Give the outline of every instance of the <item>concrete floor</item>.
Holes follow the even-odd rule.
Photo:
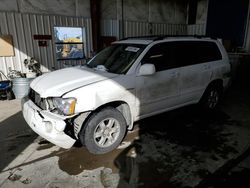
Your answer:
[[[205,114],[194,106],[190,106],[137,122],[134,131],[129,132],[121,146],[112,152],[102,155],[92,155],[84,148],[75,147],[68,150],[62,149],[46,141],[32,132],[22,118],[19,100],[7,101],[0,101],[0,171],[0,187],[88,187],[223,187],[234,187],[242,181],[250,187],[248,178],[250,174],[250,153],[249,149],[250,143],[250,91],[234,86],[228,92],[219,109],[213,113]]]

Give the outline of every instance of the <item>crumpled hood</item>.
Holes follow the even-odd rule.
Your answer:
[[[52,97],[61,96],[66,93],[80,87],[104,80],[110,78],[116,77],[118,75],[112,73],[97,71],[84,67],[75,67],[71,68],[67,68],[44,74],[44,75],[40,76],[31,82],[31,88],[35,90],[36,92],[40,94],[40,96],[44,98],[47,97]]]

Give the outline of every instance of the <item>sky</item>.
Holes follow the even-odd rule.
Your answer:
[[[58,36],[60,40],[62,40],[66,37],[67,38],[73,38],[80,37],[81,41],[82,39],[82,28],[78,27],[56,27],[54,28],[58,30]]]

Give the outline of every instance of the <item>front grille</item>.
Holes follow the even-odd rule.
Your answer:
[[[32,89],[30,89],[29,95],[29,99],[34,102],[37,106],[44,110],[48,109],[47,108],[46,105],[47,107],[46,103],[46,99],[40,97],[40,95]]]

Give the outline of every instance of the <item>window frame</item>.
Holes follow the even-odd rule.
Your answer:
[[[78,60],[82,60],[86,58],[86,42],[85,37],[86,39],[85,34],[86,34],[85,32],[85,28],[83,27],[77,26],[73,27],[75,26],[53,26],[53,40],[54,38],[53,42],[55,51],[55,57],[56,61],[65,61]],[[81,29],[81,33],[82,41],[80,42],[57,42],[55,36],[55,28],[79,28]],[[57,58],[57,46],[60,45],[65,45],[63,44],[69,45],[73,44],[78,45],[82,45],[82,52],[83,54],[82,58]]]

